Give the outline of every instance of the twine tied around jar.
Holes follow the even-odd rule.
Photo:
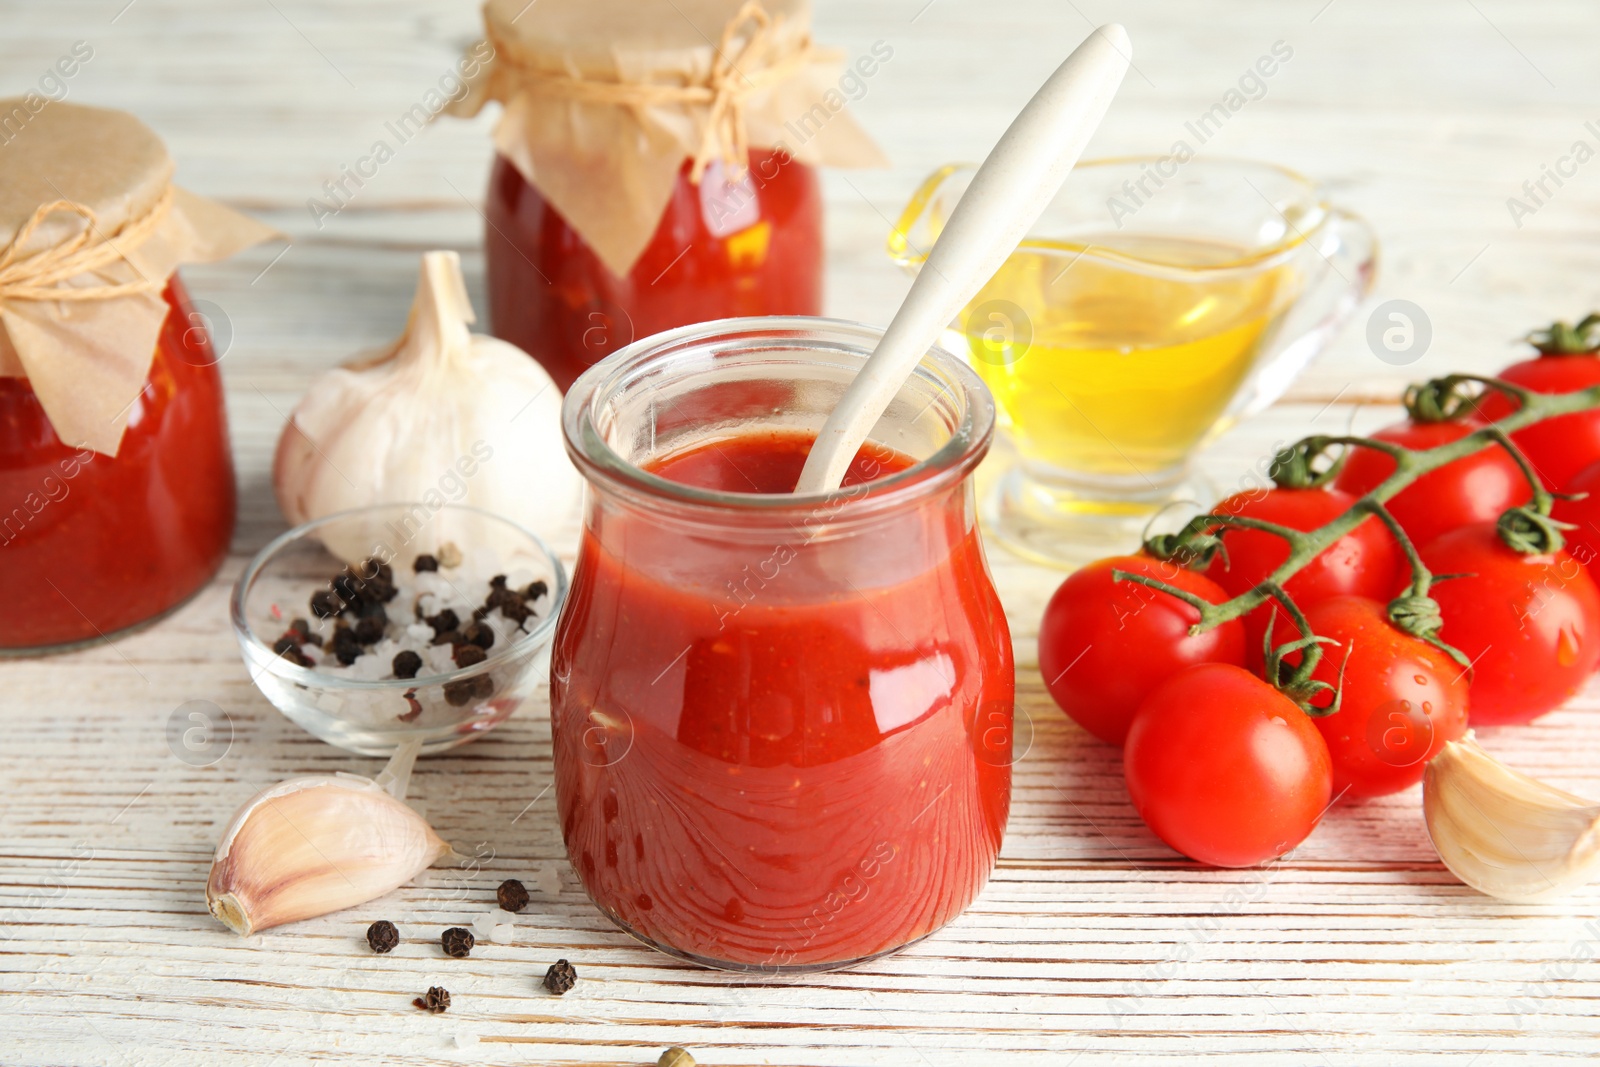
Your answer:
[[[512,59],[522,69],[519,80],[529,91],[581,102],[640,108],[663,104],[707,105],[708,113],[691,168],[690,180],[698,184],[711,160],[719,158],[734,179],[745,172],[749,146],[744,109],[749,96],[795,76],[812,64],[835,55],[815,48],[809,38],[788,55],[775,59],[771,56],[778,42],[777,25],[758,0],[747,0],[722,30],[710,69],[702,82],[679,86],[587,78],[530,69],[526,61]],[[516,57],[516,52],[489,26],[489,39],[498,55]]]
[[[110,300],[153,290],[165,285],[165,279],[152,279],[141,274],[141,280],[117,284],[66,286],[59,284],[84,273],[96,271],[120,260],[139,271],[128,253],[144,243],[163,223],[174,198],[170,184],[145,213],[122,224],[113,235],[101,231],[95,211],[86,205],[66,199],[41,204],[0,252],[0,305],[8,301],[87,301]],[[29,254],[22,251],[31,237],[52,216],[61,213],[77,215],[86,223],[79,232],[64,242]]]

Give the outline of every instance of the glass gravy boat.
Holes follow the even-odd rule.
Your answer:
[[[996,398],[1015,461],[984,508],[988,526],[1004,545],[1035,561],[1069,566],[1135,547],[1141,531],[1156,511],[1179,499],[1207,507],[1216,491],[1190,468],[1193,454],[1223,431],[1274,402],[1323,347],[1370,289],[1376,266],[1376,241],[1365,221],[1329,205],[1310,180],[1276,165],[1238,160],[1150,157],[1081,162],[1020,246],[953,323],[944,347],[965,353]],[[917,271],[976,169],[953,164],[936,171],[917,190],[888,238],[890,258]]]

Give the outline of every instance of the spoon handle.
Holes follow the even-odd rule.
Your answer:
[[[1102,119],[1130,63],[1131,45],[1125,29],[1116,23],[1098,28],[1063,62],[1026,105],[979,168],[934,245],[906,297],[878,345],[823,426],[805,464],[795,491],[803,494],[837,489],[852,459],[897,392],[942,331],[1011,254],[1055,194]]]

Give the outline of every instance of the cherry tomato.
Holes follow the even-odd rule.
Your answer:
[[[1423,562],[1436,574],[1469,575],[1436,584],[1430,592],[1440,605],[1443,621],[1440,637],[1463,652],[1473,664],[1470,679],[1470,720],[1473,725],[1527,722],[1551,710],[1575,693],[1600,661],[1600,592],[1583,566],[1564,550],[1549,554],[1521,555],[1503,544],[1493,524],[1484,523],[1447,533],[1422,549]]]
[[[1511,436],[1549,488],[1564,490],[1572,478],[1586,467],[1600,460],[1600,410],[1590,410],[1555,417],[1516,432]],[[1499,377],[1539,393],[1556,394],[1570,392],[1600,384],[1600,357],[1593,354],[1545,355],[1511,365],[1500,372]],[[1492,392],[1483,397],[1479,406],[1483,419],[1497,420],[1514,410],[1516,405],[1502,394]]]
[[[1199,861],[1223,867],[1248,867],[1288,852],[1307,837],[1330,802],[1331,770],[1327,747],[1310,717],[1277,690],[1242,668],[1229,664],[1203,664],[1185,668],[1148,694],[1134,717],[1124,748],[1124,772],[1131,798],[1142,819],[1167,845]]]
[[[1529,502],[1533,493],[1524,474],[1503,447],[1494,445],[1424,475],[1390,499],[1387,507],[1415,544],[1424,544],[1452,529],[1479,522],[1493,522],[1507,509]],[[1480,423],[1464,421],[1420,422],[1408,420],[1384,428],[1369,436],[1414,450],[1423,450],[1457,441],[1479,427]],[[1389,456],[1377,450],[1358,448],[1352,452],[1334,483],[1336,488],[1358,497],[1366,493],[1392,474],[1395,464]]]
[[[1586,567],[1591,577],[1600,585],[1600,462],[1585,468],[1568,483],[1565,492],[1588,494],[1583,499],[1574,501],[1558,499],[1552,509],[1552,517],[1572,525],[1572,529],[1563,531],[1566,543],[1566,551]]]
[[[1039,666],[1052,697],[1074,721],[1102,740],[1121,746],[1138,703],[1157,685],[1185,667],[1202,662],[1244,663],[1244,625],[1236,619],[1194,637],[1186,631],[1199,620],[1199,611],[1169,594],[1136,583],[1112,580],[1113,570],[1141,573],[1166,582],[1217,604],[1229,597],[1214,581],[1172,563],[1140,555],[1102,559],[1071,574],[1051,598],[1044,614],[1039,633]]]
[[[1358,595],[1386,601],[1399,587],[1400,550],[1389,531],[1375,518],[1368,518],[1325,550],[1287,581],[1285,590],[1303,610],[1335,595]],[[1307,532],[1341,516],[1358,498],[1338,489],[1275,489],[1240,492],[1216,505],[1212,513],[1252,517]],[[1288,557],[1288,544],[1279,537],[1262,531],[1229,528],[1221,534],[1228,560],[1219,557],[1205,573],[1232,596],[1242,594],[1264,579]],[[1274,612],[1273,632],[1275,644],[1298,637],[1293,621],[1274,603],[1260,607],[1245,617],[1247,662],[1258,670],[1262,662],[1262,640]]]
[[[1427,763],[1448,742],[1460,739],[1467,729],[1469,695],[1466,671],[1441,650],[1391,625],[1385,604],[1363,597],[1335,597],[1314,606],[1305,613],[1315,633],[1338,643],[1325,646],[1313,677],[1340,688],[1340,710],[1312,720],[1326,743],[1331,757],[1334,796],[1354,799],[1395,793],[1421,781]],[[1298,653],[1288,657],[1298,663]]]

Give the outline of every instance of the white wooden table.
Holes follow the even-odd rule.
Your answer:
[[[257,214],[294,238],[187,277],[226,322],[229,399],[242,494],[239,529],[225,569],[202,595],[159,626],[106,647],[0,666],[0,1064],[15,1065],[422,1063],[650,1064],[668,1044],[689,1045],[703,1064],[863,1065],[1056,1064],[1177,1057],[1320,1064],[1489,1063],[1600,1055],[1600,890],[1547,906],[1507,907],[1467,891],[1440,867],[1424,833],[1416,792],[1337,810],[1292,858],[1259,871],[1205,871],[1161,847],[1129,808],[1115,755],[1064,720],[1045,696],[1032,653],[1037,614],[1056,577],[993,554],[1019,646],[1019,691],[1032,745],[1017,767],[1013,815],[995,880],[966,916],[910,951],[851,971],[766,985],[688,968],[633,944],[599,917],[566,867],[553,810],[548,722],[535,708],[479,743],[421,764],[412,789],[444,836],[485,859],[351,912],[241,940],[207,916],[201,891],[222,822],[259,787],[297,773],[378,767],[313,740],[278,715],[251,686],[226,625],[225,594],[246,559],[283,526],[267,484],[271,450],[284,416],[317,371],[398,331],[423,249],[459,248],[481,299],[480,200],[488,157],[487,120],[443,123],[404,147],[345,211],[318,230],[304,204],[444,72],[477,28],[473,6],[405,0],[74,0],[46,5],[6,0],[0,12],[0,92],[22,92],[80,38],[95,54],[68,86],[71,99],[131,108],[168,138],[183,184]],[[896,163],[891,171],[828,175],[831,313],[880,321],[906,285],[880,251],[887,221],[922,174],[946,160],[979,157],[1035,86],[1095,20],[1128,24],[1137,62],[1092,152],[1162,152],[1279,39],[1294,56],[1203,151],[1273,158],[1322,179],[1378,227],[1386,246],[1378,297],[1412,299],[1432,318],[1433,347],[1409,368],[1380,363],[1363,342],[1365,313],[1281,405],[1212,448],[1206,466],[1229,485],[1279,440],[1346,425],[1358,400],[1393,398],[1401,381],[1455,368],[1490,370],[1510,359],[1516,333],[1600,303],[1600,162],[1589,162],[1519,227],[1505,204],[1580,139],[1600,147],[1600,10],[1587,0],[1298,0],[1186,3],[1176,0],[819,0],[819,38],[859,55],[881,38],[895,50],[855,107]],[[486,946],[461,962],[417,942],[379,959],[359,940],[368,921],[390,916],[418,935],[481,915],[500,878],[544,873],[560,891],[538,892],[512,946]],[[1484,733],[1509,762],[1600,797],[1600,721],[1593,693],[1527,729]],[[176,759],[165,737],[170,715],[188,700],[210,700],[226,712],[233,740],[205,767]],[[557,956],[573,960],[582,980],[563,1000],[543,994],[537,979]],[[438,1018],[409,1007],[430,983],[448,986],[456,1006]],[[1392,407],[1357,411],[1362,428],[1393,417]]]

